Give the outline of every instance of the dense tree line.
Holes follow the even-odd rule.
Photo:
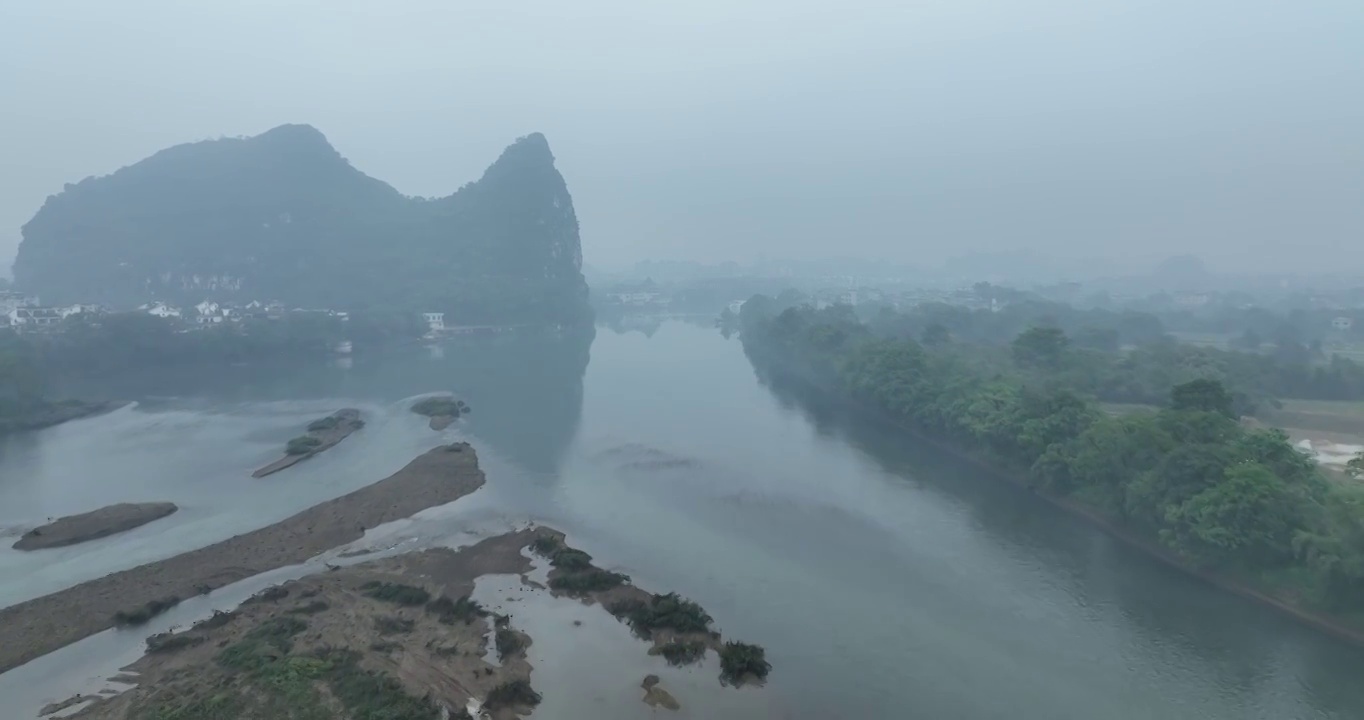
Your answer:
[[[884,308],[862,314],[870,331],[883,337],[912,337],[931,347],[950,341],[975,345],[978,352],[1001,351],[1030,328],[1045,327],[1060,330],[1068,343],[1065,357],[1054,370],[1068,374],[1068,384],[1111,402],[1156,404],[1163,401],[1171,385],[1206,377],[1220,380],[1237,394],[1239,409],[1248,410],[1277,398],[1348,400],[1364,399],[1364,365],[1339,355],[1326,356],[1320,347],[1304,340],[1292,325],[1284,325],[1264,340],[1227,349],[1181,343],[1166,334],[1161,320],[1148,313],[1075,308],[1064,304],[1023,299],[996,312],[935,303],[924,304],[902,312]]]
[[[1160,543],[1197,566],[1227,571],[1339,610],[1364,606],[1364,493],[1324,481],[1313,461],[1293,448],[1280,430],[1250,430],[1238,422],[1237,399],[1216,377],[1182,379],[1176,371],[1150,383],[1165,382],[1162,406],[1153,412],[1113,415],[1103,411],[1075,378],[1073,345],[1062,330],[1041,327],[1023,332],[1005,352],[984,355],[957,344],[880,335],[858,320],[849,308],[788,307],[762,296],[746,303],[741,314],[743,346],[759,369],[796,375],[885,414],[899,424],[978,456],[1051,495],[1071,498]]]

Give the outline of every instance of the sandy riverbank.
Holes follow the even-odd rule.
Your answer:
[[[179,508],[173,503],[162,502],[158,503],[120,503],[77,515],[66,516],[28,531],[12,546],[16,549],[25,551],[67,546],[105,537],[136,528],[176,512]]]
[[[177,556],[116,573],[0,610],[0,673],[114,625],[114,613],[134,610],[155,602],[202,593],[269,570],[293,564],[361,537],[366,529],[407,517],[424,509],[456,500],[482,486],[485,478],[469,445],[460,443],[429,450],[389,477],[359,490],[315,506],[273,525]]]

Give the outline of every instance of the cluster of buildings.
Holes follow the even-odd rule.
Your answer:
[[[245,304],[228,304],[206,300],[193,306],[184,308],[160,301],[145,304],[135,310],[157,317],[177,320],[191,329],[226,323],[235,323],[250,319],[277,319],[293,313],[316,313],[344,320],[350,319],[346,312],[323,309],[286,308],[282,303],[253,301]],[[111,312],[108,308],[87,304],[56,306],[43,305],[37,296],[13,291],[0,291],[0,329],[9,329],[18,332],[58,332],[63,321],[75,315],[96,316]]]

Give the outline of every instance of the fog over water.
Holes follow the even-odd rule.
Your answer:
[[[572,542],[652,591],[676,590],[704,604],[726,635],[764,644],[775,670],[763,691],[727,697],[707,670],[693,676],[718,699],[712,717],[778,717],[1073,718],[1077,720],[1355,718],[1364,715],[1364,694],[1356,680],[1364,653],[1149,559],[1023,491],[898,436],[856,421],[808,396],[758,379],[738,344],[705,327],[667,321],[651,336],[600,330],[587,357],[584,340],[536,340],[448,347],[442,359],[419,353],[357,360],[352,368],[300,367],[253,386],[239,378],[192,394],[144,388],[139,406],[11,440],[0,448],[0,524],[15,528],[68,508],[65,490],[88,492],[98,505],[101,485],[128,484],[149,499],[179,498],[206,484],[228,486],[232,492],[204,492],[181,513],[130,533],[65,550],[34,581],[55,588],[106,567],[132,564],[143,547],[169,553],[237,532],[385,474],[435,443],[466,436],[477,448],[490,481],[481,492],[365,538],[377,546],[417,547],[535,521],[564,529]],[[348,403],[361,406],[371,423],[335,450],[263,482],[247,477],[252,464],[319,410]],[[470,396],[473,414],[443,434],[432,432],[399,401],[450,387]],[[608,648],[625,647],[623,632],[598,641],[603,698],[604,718],[647,717],[647,708],[612,682],[637,688],[639,677],[618,678]],[[109,631],[86,642],[76,674],[137,647],[145,633]],[[31,698],[44,676],[41,661],[0,676],[0,694]],[[562,623],[570,616],[529,603],[516,606],[527,622]],[[4,583],[5,603],[30,593],[25,582]],[[3,551],[0,572],[13,579],[21,561]],[[196,474],[176,464],[179,454],[204,458]],[[539,374],[512,365],[527,354],[540,358]],[[685,675],[669,682],[694,696]],[[574,677],[567,669],[545,692]],[[231,587],[205,600],[223,602]]]

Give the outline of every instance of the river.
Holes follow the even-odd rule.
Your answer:
[[[0,604],[7,604],[258,527],[391,473],[424,449],[462,435],[477,446],[490,483],[467,502],[484,521],[541,522],[566,530],[572,542],[650,590],[676,590],[704,604],[727,635],[763,644],[775,669],[766,689],[790,717],[1052,720],[1349,719],[1364,717],[1364,652],[1152,560],[1027,493],[920,444],[757,378],[737,342],[705,327],[670,321],[645,332],[598,331],[595,339],[504,338],[354,360],[350,367],[246,369],[217,373],[149,374],[82,390],[137,398],[137,404],[114,413],[0,441],[0,525],[9,535],[51,517],[122,500],[172,500],[182,511],[119,537],[31,555],[0,549]],[[273,478],[251,481],[249,470],[271,458],[302,423],[346,404],[361,408],[370,424],[339,447]],[[441,436],[404,410],[413,395],[452,389],[471,403],[473,414]],[[475,511],[460,516],[436,513],[397,531],[414,537],[452,531]],[[39,672],[36,664],[0,676],[0,693]],[[141,640],[106,632],[124,653]]]

